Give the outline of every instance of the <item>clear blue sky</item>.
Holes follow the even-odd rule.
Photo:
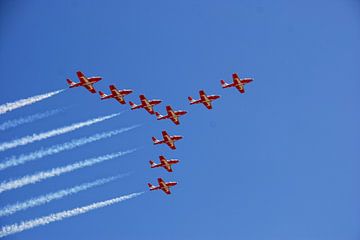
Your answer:
[[[6,225],[134,192],[146,191],[144,195],[132,200],[11,236],[7,239],[122,239],[133,240],[137,239],[162,240],[168,239],[325,240],[360,240],[360,152],[359,148],[360,126],[359,96],[360,84],[360,2],[355,0],[275,1],[253,0],[229,1],[53,1],[39,0],[35,1],[3,0],[0,4],[0,71],[1,75],[0,104],[66,87],[66,78],[76,79],[75,71],[81,70],[88,75],[100,75],[105,79],[95,85],[98,90],[107,90],[110,84],[135,90],[127,99],[138,103],[138,95],[142,93],[151,98],[161,98],[164,102],[156,109],[163,113],[166,104],[189,111],[178,127],[167,121],[158,121],[143,110],[125,112],[119,117],[68,134],[0,153],[1,159],[93,134],[136,124],[143,124],[141,128],[121,135],[4,171],[0,175],[1,180],[12,178],[112,152],[138,147],[142,148],[134,154],[5,193],[0,196],[2,205],[119,173],[133,172],[130,177],[0,219],[1,225]],[[70,89],[55,97],[1,116],[0,122],[60,107],[73,106],[62,114],[0,133],[0,142],[96,117],[129,109],[129,105],[123,106],[112,100],[100,101],[98,95],[92,95],[84,89]],[[229,81],[233,71],[244,77],[254,77],[255,81],[248,85],[245,94],[241,95],[234,89],[221,89],[220,79]],[[171,151],[165,146],[152,146],[151,136],[160,136],[162,129],[185,136],[183,140],[178,142],[176,151]],[[188,106],[187,96],[197,97],[200,88],[211,94],[220,94],[222,98],[214,102],[214,109],[210,112],[202,106]],[[148,161],[161,154],[181,160],[172,174],[160,169],[149,169]],[[160,176],[167,180],[179,181],[171,196],[158,192],[147,192],[146,182],[153,182]]]

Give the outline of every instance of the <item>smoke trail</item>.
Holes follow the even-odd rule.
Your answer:
[[[1,229],[0,233],[0,237],[4,237],[13,234],[39,226],[62,220],[71,217],[86,213],[90,211],[108,206],[127,200],[134,198],[144,193],[145,192],[139,192],[117,197],[106,201],[98,202],[85,206],[48,215],[43,217],[22,222],[19,224],[15,224],[4,226]]]
[[[50,170],[46,171],[42,171],[31,175],[26,175],[20,178],[14,179],[15,180],[3,181],[0,185],[0,193],[10,190],[25,186],[26,185],[31,184],[53,177],[79,169],[91,166],[98,163],[116,158],[136,151],[136,149],[128,150],[124,152],[120,152],[109,154],[102,156],[85,160],[61,167],[54,168]]]
[[[118,175],[106,178],[99,179],[95,181],[86,183],[69,188],[37,197],[27,200],[23,202],[18,202],[14,204],[3,207],[0,211],[0,217],[7,216],[23,210],[48,203],[54,200],[60,199],[69,195],[75,194],[79,192],[87,190],[87,189],[102,185],[113,181],[128,175],[129,174],[121,174],[123,175]]]
[[[43,149],[29,153],[30,154],[25,154],[18,156],[19,157],[14,156],[10,158],[6,161],[0,164],[0,170],[4,170],[4,169],[26,163],[26,162],[35,160],[67,150],[70,150],[92,142],[111,137],[127,131],[129,131],[140,126],[141,125],[134,125],[132,126],[112,131],[105,132],[97,134],[91,136],[78,139],[71,140],[71,141],[56,145],[54,145],[46,149]]]
[[[28,144],[33,142],[38,141],[49,138],[55,136],[67,133],[86,126],[89,126],[96,123],[112,118],[121,114],[122,113],[116,113],[118,114],[113,114],[102,117],[100,117],[89,120],[83,122],[77,123],[67,126],[60,128],[55,129],[50,131],[37,134],[30,135],[17,139],[7,142],[0,143],[0,152],[9,149]]]
[[[40,113],[39,113],[24,117],[7,121],[1,124],[0,125],[0,129],[1,131],[16,127],[23,124],[34,122],[34,121],[49,117],[59,113],[63,111],[65,109],[56,109],[48,111]]]
[[[13,102],[7,103],[0,105],[0,115],[6,113],[6,112],[14,110],[18,108],[26,106],[45,99],[51,97],[64,91],[66,89],[61,89],[63,90],[59,90],[47,93],[34,96],[23,99]]]

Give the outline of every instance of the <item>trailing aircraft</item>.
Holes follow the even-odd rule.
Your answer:
[[[139,105],[137,105],[130,101],[129,103],[131,107],[132,110],[136,109],[143,108],[151,114],[153,114],[155,113],[153,107],[156,105],[161,103],[163,101],[158,99],[148,100],[144,95],[140,95],[139,97],[141,101],[141,104]]]
[[[159,140],[154,137],[152,137],[152,142],[153,140],[154,145],[163,144],[167,144],[170,148],[174,150],[176,149],[175,142],[176,141],[181,140],[183,137],[179,135],[174,135],[170,136],[166,131],[162,131],[163,140]]]
[[[181,124],[180,123],[179,120],[179,116],[185,115],[187,112],[183,110],[174,111],[171,107],[172,106],[168,106],[170,105],[166,106],[167,115],[164,116],[162,115],[157,112],[155,113],[157,118],[157,120],[168,119],[169,119],[177,125]]]
[[[158,178],[157,180],[158,182],[158,186],[154,186],[150,183],[148,183],[148,188],[149,186],[150,191],[157,190],[161,190],[165,192],[165,193],[169,195],[170,194],[171,194],[170,188],[178,184],[176,183],[178,182],[165,182],[162,178]]]
[[[211,109],[212,109],[212,101],[216,100],[217,99],[221,97],[218,95],[206,95],[205,91],[204,90],[200,90],[199,92],[200,98],[201,99],[195,100],[190,96],[188,98],[189,102],[190,100],[190,105],[202,103],[206,108]]]
[[[151,168],[155,168],[162,167],[168,171],[169,172],[173,172],[171,165],[179,163],[179,160],[177,159],[171,159],[167,160],[164,156],[161,155],[160,157],[159,155],[160,163],[157,164],[155,163],[151,160],[149,161],[151,166]]]
[[[113,98],[119,102],[121,104],[125,104],[124,96],[125,96],[133,92],[133,90],[129,89],[125,89],[119,90],[114,86],[116,85],[110,85],[109,87],[111,91],[111,94],[109,95],[105,94],[101,91],[99,91],[99,92],[101,99],[102,100],[106,99]]]
[[[87,77],[80,71],[77,72],[77,77],[78,77],[80,82],[76,83],[69,79],[67,79],[67,82],[69,86],[69,88],[80,87],[80,86],[84,87],[89,91],[92,93],[96,93],[96,91],[94,87],[93,88],[93,84],[101,80],[103,78],[99,76],[91,77]]]

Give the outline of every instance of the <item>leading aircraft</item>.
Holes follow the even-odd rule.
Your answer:
[[[171,165],[179,163],[179,160],[177,159],[171,159],[167,160],[164,156],[160,155],[162,156],[159,156],[160,162],[159,164],[155,164],[152,160],[149,161],[151,166],[151,168],[163,167],[164,168],[169,172],[173,172]]]
[[[141,104],[139,105],[137,105],[130,101],[129,103],[131,107],[132,110],[136,109],[143,108],[151,114],[153,114],[155,113],[153,107],[156,105],[161,103],[163,101],[158,99],[148,100],[144,95],[140,95],[139,97],[141,101]]]
[[[80,71],[77,72],[77,77],[79,78],[80,82],[76,83],[69,79],[67,79],[67,82],[69,86],[69,88],[79,87],[82,86],[92,93],[96,93],[96,91],[94,87],[93,88],[93,84],[101,80],[103,78],[99,76],[91,77],[87,77]]]
[[[178,184],[176,183],[178,182],[165,182],[162,178],[158,178],[157,180],[158,182],[158,186],[154,186],[150,183],[148,183],[148,184],[150,191],[157,190],[161,190],[165,192],[165,193],[169,195],[170,193],[171,195],[170,187],[172,187]]]
[[[183,137],[179,135],[174,135],[170,136],[166,131],[162,131],[163,140],[159,140],[154,137],[152,137],[152,142],[153,140],[154,145],[160,144],[164,144],[164,143],[168,145],[171,149],[176,150],[175,141],[181,140]]]
[[[249,83],[253,81],[253,79],[251,78],[246,78],[240,79],[237,74],[238,73],[234,73],[232,76],[233,80],[233,83],[229,84],[222,80],[221,81],[222,88],[226,88],[235,87],[241,93],[245,93],[245,91],[244,86]]]
[[[198,100],[194,100],[190,95],[188,98],[189,102],[190,100],[190,105],[196,104],[203,103],[206,108],[211,109],[212,109],[212,101],[217,99],[221,97],[218,95],[206,95],[206,94],[203,89],[199,91],[200,99]]]
[[[124,96],[125,96],[133,92],[133,90],[129,89],[125,89],[119,90],[114,86],[116,85],[110,85],[109,87],[111,91],[111,94],[109,95],[104,94],[102,91],[99,91],[99,92],[101,99],[102,100],[106,99],[113,98],[119,102],[121,104],[125,104]]]
[[[164,116],[162,115],[157,112],[155,113],[157,118],[157,120],[168,119],[169,119],[177,125],[181,124],[180,123],[179,120],[179,116],[185,115],[188,112],[183,110],[174,111],[169,105],[167,106],[166,107],[167,115]]]

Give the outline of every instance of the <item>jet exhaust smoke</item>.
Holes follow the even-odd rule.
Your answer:
[[[10,111],[14,110],[18,108],[23,107],[48,98],[58,94],[64,91],[66,89],[63,89],[59,90],[34,96],[23,99],[18,100],[14,102],[7,103],[0,105],[0,115]]]
[[[129,174],[125,174],[121,175],[118,175],[106,178],[99,179],[95,181],[86,183],[69,188],[50,193],[36,197],[32,198],[22,202],[18,202],[14,204],[8,205],[0,209],[0,217],[7,216],[11,215],[19,211],[26,210],[26,209],[45,204],[51,202],[51,201],[60,199],[70,195],[75,194],[79,192],[111,182],[123,177],[127,176]]]
[[[87,137],[76,139],[60,144],[52,146],[46,149],[42,149],[27,154],[23,154],[19,156],[14,156],[9,158],[4,162],[0,163],[0,170],[2,170],[19,165],[23,164],[27,162],[43,158],[44,157],[59,153],[63,151],[70,150],[81,146],[90,143],[114,136],[131,130],[140,126],[141,125],[134,125],[132,126],[116,130],[100,133]]]
[[[89,126],[96,123],[115,117],[121,114],[122,113],[115,113],[117,114],[106,115],[108,116],[100,117],[96,118],[82,122],[76,123],[71,125],[41,133],[37,134],[29,135],[21,138],[6,142],[0,143],[0,152],[3,151],[20,146],[25,145],[26,145],[33,142],[38,141],[63,134],[73,131],[86,126]]]
[[[30,175],[26,175],[22,177],[13,180],[3,181],[0,185],[0,193],[10,190],[22,187],[29,184],[33,184],[49,178],[61,175],[65,173],[71,172],[82,168],[91,166],[95,164],[99,163],[119,157],[136,151],[136,149],[131,149],[133,150],[129,150],[122,152],[118,152],[109,154],[94,158],[89,159],[64,166],[51,169],[52,170],[38,172],[34,174]]]
[[[30,229],[43,225],[47,225],[47,224],[65,219],[71,217],[86,213],[90,211],[108,206],[127,200],[137,197],[145,192],[137,192],[139,193],[134,193],[122,196],[117,197],[106,201],[98,202],[85,206],[73,209],[51,214],[50,215],[22,222],[18,224],[7,225],[2,227],[0,231],[0,237],[3,237]]]
[[[20,118],[7,121],[1,124],[0,125],[0,130],[2,131],[6,130],[10,128],[14,128],[20,125],[27,124],[25,123],[30,123],[35,121],[49,117],[59,113],[63,111],[65,109],[56,109],[52,110],[35,114]]]

